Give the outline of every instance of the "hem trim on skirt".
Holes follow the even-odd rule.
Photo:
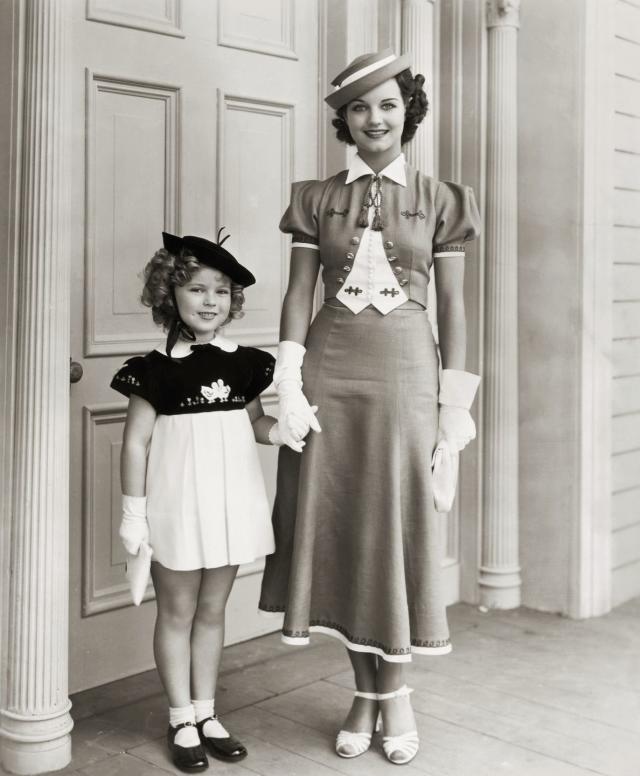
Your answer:
[[[355,643],[346,638],[340,631],[326,626],[310,625],[308,631],[321,633],[336,638],[352,651],[376,654],[389,662],[411,662],[413,654],[419,654],[435,656],[449,654],[452,650],[451,643],[440,646],[428,647],[412,645],[410,653],[396,654],[390,654],[378,647]],[[283,643],[294,646],[304,646],[309,644],[310,640],[309,636],[297,637],[289,636],[283,633],[281,639]]]

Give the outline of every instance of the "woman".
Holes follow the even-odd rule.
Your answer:
[[[333,122],[339,139],[358,147],[350,168],[327,180],[296,183],[280,228],[293,236],[290,279],[283,306],[280,343],[274,380],[281,402],[281,418],[295,429],[301,417],[312,430],[302,456],[281,448],[274,518],[276,553],[267,560],[260,607],[267,611],[285,611],[283,639],[291,644],[307,644],[310,630],[331,634],[346,643],[358,692],[335,745],[338,755],[351,758],[367,751],[379,711],[384,729],[383,749],[390,762],[407,763],[418,753],[418,738],[402,670],[413,654],[445,654],[451,650],[442,589],[438,524],[431,483],[431,457],[440,438],[459,451],[476,435],[469,410],[480,378],[464,371],[466,341],[463,297],[464,243],[478,234],[479,218],[471,189],[433,180],[406,164],[400,148],[413,136],[428,107],[421,76],[412,77],[408,58],[388,50],[356,58],[334,81],[335,91],[325,99],[338,113]],[[439,302],[437,312],[443,376],[438,380],[438,357],[426,311],[428,279],[434,268]],[[310,326],[315,284],[321,266],[326,302]]]

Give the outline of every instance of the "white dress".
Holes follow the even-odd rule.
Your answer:
[[[238,346],[219,336],[213,343],[193,347],[191,354],[183,358],[170,358],[158,351],[129,359],[113,378],[112,387],[125,395],[136,394],[149,401],[157,412],[149,453],[147,471],[147,515],[154,560],[173,570],[189,570],[247,563],[273,552],[275,548],[270,511],[252,427],[245,406],[270,384],[273,370],[273,356],[258,349]]]

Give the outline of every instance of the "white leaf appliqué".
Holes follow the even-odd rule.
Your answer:
[[[225,385],[221,378],[211,383],[211,386],[201,386],[201,393],[208,402],[213,403],[217,401],[223,402],[227,401],[231,390],[229,386]]]

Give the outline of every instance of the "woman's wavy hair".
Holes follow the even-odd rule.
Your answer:
[[[177,256],[163,248],[156,252],[147,264],[143,273],[144,285],[141,297],[142,303],[151,308],[152,316],[155,323],[168,330],[178,321],[178,315],[173,288],[185,285],[199,269],[206,265],[200,264],[192,253],[184,248]],[[245,300],[242,286],[231,281],[231,300],[229,316],[222,325],[226,325],[232,321],[244,317],[242,308]]]
[[[420,74],[413,76],[410,69],[405,69],[395,76],[405,105],[405,120],[401,140],[402,146],[410,141],[416,133],[418,126],[427,114],[429,103],[423,87],[425,80],[424,76]],[[336,117],[331,122],[336,131],[337,139],[350,145],[355,145],[347,124],[346,118],[347,104],[336,111]]]

